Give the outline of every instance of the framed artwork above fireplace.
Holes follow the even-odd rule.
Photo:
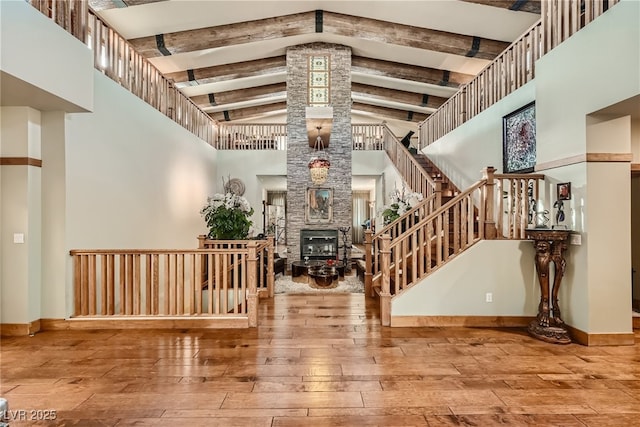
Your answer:
[[[321,188],[313,187],[308,189],[307,187],[305,213],[305,223],[312,224],[331,223],[333,220],[333,189],[329,188]]]

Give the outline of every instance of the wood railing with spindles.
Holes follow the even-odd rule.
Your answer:
[[[428,198],[435,193],[436,186],[436,182],[422,167],[385,124],[383,134],[385,151],[393,163],[409,189],[415,192],[422,194],[424,198]]]
[[[221,150],[286,150],[288,146],[287,124],[278,124],[240,123],[238,124],[220,124],[216,141],[214,146]],[[384,124],[352,124],[352,150],[384,150],[384,133],[389,131]]]
[[[91,48],[94,55],[94,67],[107,76],[192,133],[210,144],[215,142],[217,122],[175,87],[173,83],[167,79],[145,58],[136,52],[124,38],[89,10],[87,0],[29,0],[30,4]]]
[[[365,232],[365,289],[372,291],[368,295],[380,294],[382,325],[390,325],[390,318],[383,313],[390,313],[390,303],[392,298],[418,282],[482,239],[524,239],[525,228],[535,226],[537,201],[542,197],[540,182],[544,180],[544,174],[495,174],[495,168],[486,168],[482,179],[428,215],[423,217],[410,228],[394,238],[388,233],[375,238],[370,231]]]
[[[621,0],[541,0],[541,19],[508,47],[469,82],[461,87],[458,92],[451,97],[419,125],[420,148],[424,148],[458,127],[499,101],[525,84],[534,79],[536,61]]]
[[[384,137],[385,131],[388,131],[386,125],[382,124],[352,124],[352,149],[357,151],[360,150],[384,150]]]
[[[219,128],[218,136],[214,147],[221,150],[287,150],[287,124],[261,124],[257,123],[245,124],[241,123],[239,124],[221,124]]]
[[[267,259],[273,260],[273,244],[272,240],[225,241],[215,242],[203,240],[204,249],[178,250],[74,250],[70,252],[73,259],[74,307],[72,318],[111,319],[206,319],[209,325],[219,319],[219,327],[225,327],[230,319],[243,320],[232,325],[243,327],[257,327],[257,309],[259,293],[273,295],[273,263],[267,263]]]

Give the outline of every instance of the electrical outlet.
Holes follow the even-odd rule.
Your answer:
[[[570,244],[573,245],[581,245],[581,234],[575,233],[570,235]]]
[[[493,302],[493,297],[492,293],[486,293],[485,300],[488,304],[489,303]]]

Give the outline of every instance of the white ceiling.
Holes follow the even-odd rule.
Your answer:
[[[170,0],[99,11],[98,15],[127,39],[152,36],[174,32],[230,24],[318,10],[338,13],[507,42],[511,42],[522,34],[540,18],[536,14],[456,0],[425,0],[421,1],[387,0],[382,1],[360,0],[343,1],[325,0],[259,0],[245,1],[212,0],[206,1]],[[475,75],[488,64],[488,60],[389,44],[382,40],[348,37],[327,33],[316,33],[247,43],[157,57],[148,59],[164,74],[284,55],[289,46],[312,42],[327,42],[350,46],[354,55],[406,64]],[[286,81],[286,74],[281,73],[203,84],[177,84],[186,96],[203,95]],[[351,78],[354,82],[448,98],[455,92],[453,88],[354,72]],[[374,104],[388,107],[430,113],[432,109],[419,109],[415,106],[377,100]],[[259,105],[268,101],[262,99],[239,105],[226,105],[227,109]],[[216,107],[206,107],[205,112],[219,111]]]

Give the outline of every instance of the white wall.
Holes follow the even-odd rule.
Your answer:
[[[95,107],[92,114],[68,114],[66,120],[65,173],[66,187],[66,225],[66,251],[73,249],[128,248],[151,249],[184,249],[197,247],[197,235],[206,233],[206,225],[199,213],[208,195],[213,194],[217,180],[216,150],[106,77],[96,71],[94,75]],[[47,305],[47,313],[56,319],[70,314],[71,300],[71,261],[67,258],[67,307]]]
[[[488,166],[494,166],[500,174],[503,169],[502,142],[503,138],[502,117],[534,100],[535,92],[534,81],[525,85],[445,136],[422,150],[459,189],[467,188],[482,178],[482,169]]]
[[[502,116],[535,99],[537,128],[537,165],[589,152],[630,153],[630,130],[618,125],[615,136],[609,129],[593,138],[588,145],[587,135],[589,114],[637,95],[640,91],[640,28],[637,21],[640,14],[640,2],[624,0],[538,61],[536,65],[536,79],[424,150],[454,182],[464,188],[479,178],[479,170],[488,164],[502,170]],[[625,163],[583,163],[541,170],[546,176],[545,188],[548,194],[555,194],[555,185],[560,182],[572,182],[573,199],[565,204],[569,226],[581,234],[582,245],[571,245],[566,253],[567,269],[559,297],[564,321],[587,333],[628,333],[631,329],[630,296],[630,202],[629,165]],[[501,263],[483,263],[482,254],[477,253],[478,261],[472,263],[478,271],[501,268],[503,264],[512,265],[514,261],[527,263],[527,257],[509,255],[508,251],[498,258]],[[457,313],[456,302],[451,299],[439,299],[439,313]],[[522,286],[522,278],[513,271],[513,277],[504,276],[496,278],[519,290]],[[458,281],[457,294],[464,296],[475,291],[473,282]],[[405,315],[406,305],[394,305],[393,314]],[[456,270],[454,262],[439,273],[455,274],[448,269]],[[552,204],[555,196],[544,200],[546,208]],[[468,306],[474,313],[482,309]],[[527,267],[533,266],[533,254]],[[602,78],[613,73],[616,78]]]
[[[67,185],[67,234],[68,248],[197,248],[196,235],[204,233],[206,226],[199,212],[217,183],[216,150],[101,74],[96,71],[94,80],[96,97],[94,114],[71,114],[67,116],[66,175]]]
[[[26,323],[40,318],[41,266],[41,168],[36,166],[18,165],[2,165],[0,169],[0,233],[3,237],[0,248],[2,254],[0,268],[1,308],[0,323]],[[41,158],[40,112],[27,107],[1,107],[0,112],[0,157],[13,157],[37,159]],[[14,243],[15,234],[23,235],[23,243]]]
[[[65,137],[65,113],[60,111],[42,112],[42,157],[43,161],[42,176],[42,280],[42,318],[60,318],[64,316],[66,289],[66,265],[68,257],[65,228],[66,224],[66,202]]]
[[[0,59],[0,70],[18,79],[13,84],[21,84],[20,90],[30,94],[33,88],[40,88],[32,93],[36,96],[28,100],[37,104],[52,96],[63,99],[65,105],[78,111],[91,110],[93,103],[93,79],[92,75],[93,65],[93,54],[89,48],[25,1],[0,1],[0,8]],[[33,104],[11,104],[15,105],[30,105],[38,108]]]
[[[479,242],[452,260],[449,264],[433,273],[422,282],[392,300],[392,315],[451,316],[536,316],[539,299],[539,287],[533,262],[535,251],[532,242],[503,240],[485,241]],[[485,302],[486,293],[492,293],[493,303]]]
[[[588,115],[640,94],[640,49],[639,2],[624,0],[539,60],[536,69],[537,141],[537,159],[539,164],[586,153],[630,153],[630,121],[623,124],[597,123],[603,119]],[[575,277],[566,277],[572,291],[564,318],[569,324],[589,333],[627,333],[631,331],[630,270],[630,192],[629,165],[624,163],[585,163],[574,175],[564,175],[571,166],[542,171],[551,178],[571,181],[574,194],[573,208],[580,211],[583,220],[582,245],[571,249],[581,270]],[[615,78],[605,80],[603,76],[615,72]]]
[[[633,0],[623,0],[603,15],[542,57],[536,64],[537,162],[542,163],[583,153],[586,147],[586,134],[585,119],[586,115],[636,95],[640,93],[640,21],[640,2]]]
[[[247,150],[219,150],[217,154],[217,175],[214,179],[215,187],[215,192],[224,193],[222,178],[226,181],[230,178],[240,179],[245,185],[246,191],[244,196],[254,210],[252,230],[255,235],[263,232],[262,202],[265,189],[263,182],[259,177],[272,176],[281,176],[286,175],[286,150],[265,150],[261,151]],[[203,234],[207,233],[206,226]]]

